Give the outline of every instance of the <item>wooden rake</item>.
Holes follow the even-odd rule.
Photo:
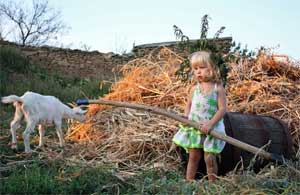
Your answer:
[[[162,115],[166,117],[171,118],[177,121],[181,122],[197,129],[198,129],[202,128],[200,124],[182,117],[176,114],[172,113],[169,112],[163,109],[148,106],[139,104],[128,103],[126,102],[114,101],[101,99],[93,100],[84,99],[80,99],[76,101],[76,103],[79,107],[80,105],[99,104],[110,105],[120,107],[125,107],[139,110],[143,110],[148,112],[152,112],[156,114]],[[250,152],[263,158],[267,160],[275,161],[281,163],[285,162],[285,160],[283,156],[278,154],[266,152],[264,149],[256,147],[240,141],[231,137],[212,130],[209,134],[216,138],[217,138],[235,146],[246,151]]]

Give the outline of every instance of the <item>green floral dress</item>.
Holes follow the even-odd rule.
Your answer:
[[[221,152],[225,146],[225,142],[208,135],[203,134],[202,132],[192,127],[184,126],[179,124],[179,130],[174,136],[172,140],[174,143],[184,148],[188,152],[188,148],[203,148],[204,152],[217,153]],[[189,114],[188,119],[198,123],[210,120],[214,115],[217,111],[218,107],[217,106],[217,85],[216,83],[214,89],[210,94],[205,94],[201,92],[199,84],[198,84],[195,89],[192,95],[192,100],[191,109]],[[225,134],[225,127],[222,118],[214,125],[213,130],[221,133]]]

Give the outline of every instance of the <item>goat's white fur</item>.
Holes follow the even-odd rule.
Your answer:
[[[51,125],[54,123],[61,147],[65,146],[64,145],[64,141],[63,134],[61,127],[63,118],[71,118],[83,122],[85,121],[84,113],[87,112],[77,107],[72,109],[53,96],[47,96],[41,95],[37,93],[31,92],[26,92],[23,96],[19,97],[20,96],[13,95],[2,97],[1,101],[4,103],[12,103],[15,107],[15,113],[14,118],[11,122],[10,126],[10,130],[12,135],[12,148],[16,148],[16,130],[20,127],[20,123],[23,117],[26,121],[26,128],[23,133],[23,137],[25,149],[25,153],[31,152],[29,140],[30,138],[30,133],[34,131],[35,126],[38,125],[39,135],[39,147],[42,147],[44,143],[44,125]]]

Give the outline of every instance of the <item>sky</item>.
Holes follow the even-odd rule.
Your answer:
[[[173,25],[177,25],[190,39],[196,39],[200,37],[201,18],[207,13],[210,17],[208,37],[212,37],[221,26],[227,27],[222,35],[223,37],[231,36],[233,40],[241,44],[251,50],[255,51],[262,46],[269,48],[274,48],[274,53],[287,55],[295,59],[300,59],[300,36],[299,38],[300,27],[299,23],[300,17],[300,0],[253,0],[249,1],[243,0],[153,0],[108,0],[49,0],[49,4],[56,9],[61,11],[63,20],[70,28],[67,34],[61,37],[61,41],[72,48],[81,48],[86,47],[90,50],[97,50],[104,53],[109,52],[119,53],[131,51],[133,45],[171,41],[175,41]]]

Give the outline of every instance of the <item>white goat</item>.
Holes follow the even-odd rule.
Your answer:
[[[23,96],[19,97],[20,96],[13,95],[2,97],[2,103],[12,103],[15,107],[15,112],[14,119],[12,120],[10,125],[11,129],[10,129],[12,136],[12,148],[15,149],[17,148],[16,141],[16,130],[20,127],[20,123],[24,115],[27,124],[24,132],[23,133],[24,144],[26,153],[31,152],[29,140],[30,138],[30,133],[34,131],[35,126],[38,125],[39,135],[39,146],[37,147],[42,147],[44,143],[44,125],[49,125],[54,123],[61,147],[65,146],[64,145],[64,140],[62,131],[61,127],[63,118],[71,118],[83,122],[85,121],[84,113],[87,112],[77,107],[72,109],[53,96],[47,96],[41,95],[37,93],[31,92],[26,92]]]

